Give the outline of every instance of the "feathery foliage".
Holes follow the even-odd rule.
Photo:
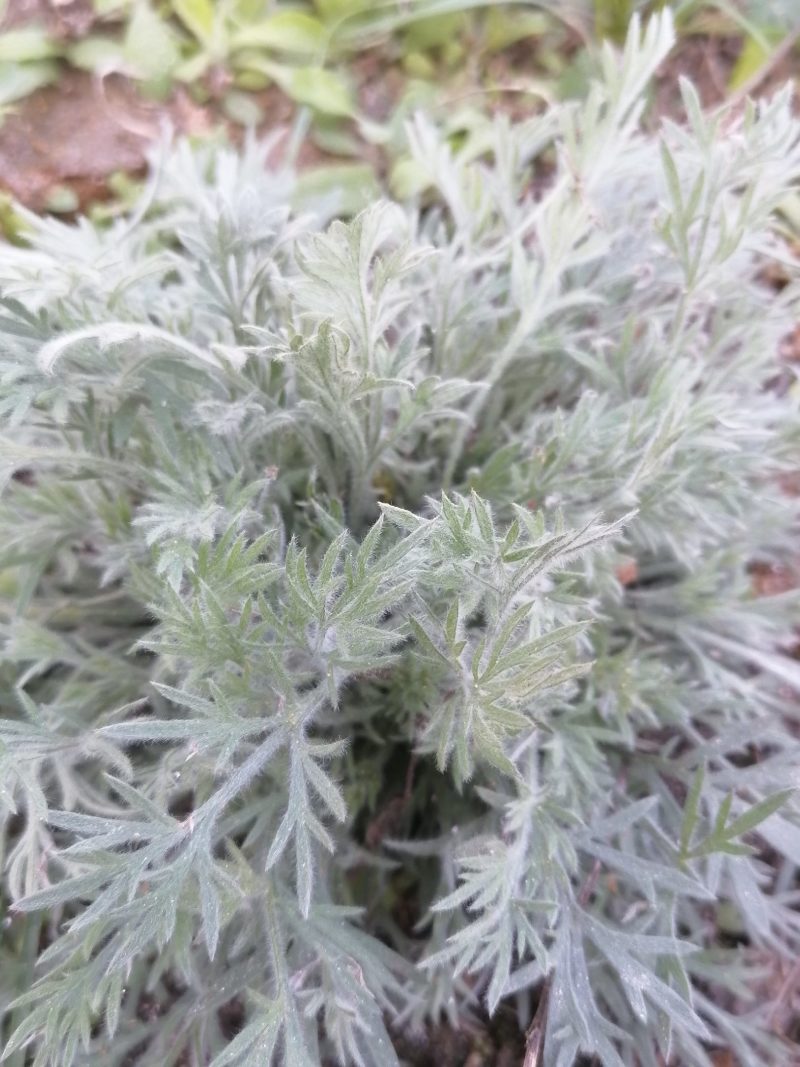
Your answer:
[[[0,248],[2,691],[0,750],[5,918],[0,985],[7,1065],[180,1064],[392,1067],[393,1032],[512,1005],[526,1027],[540,1004],[532,1062],[567,1067],[587,1053],[607,1067],[710,1066],[714,1046],[730,1047],[743,1067],[792,1061],[756,991],[764,952],[790,957],[800,949],[797,663],[779,649],[791,634],[796,594],[756,597],[749,568],[783,561],[797,536],[797,501],[780,489],[798,454],[797,388],[775,386],[777,345],[797,317],[796,269],[780,243],[776,211],[800,176],[800,130],[786,93],[737,115],[703,116],[690,85],[682,86],[689,122],[646,137],[640,121],[649,80],[673,39],[667,14],[632,27],[622,57],[606,50],[603,77],[584,104],[566,104],[514,126],[496,119],[480,154],[448,145],[423,117],[409,128],[409,146],[427,192],[414,204],[378,203],[348,223],[290,211],[295,175],[264,168],[265,149],[194,153],[184,144],[161,162],[140,212],[105,229],[26,217],[28,246]],[[763,280],[775,260],[789,281],[776,293]]]

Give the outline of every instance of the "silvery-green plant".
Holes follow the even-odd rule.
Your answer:
[[[411,155],[426,192],[418,204],[377,203],[349,223],[330,219],[330,206],[297,215],[293,173],[265,169],[265,150],[191,152],[185,145],[161,161],[139,213],[105,229],[26,217],[27,246],[0,248],[2,692],[0,735],[4,918],[0,990],[7,1065],[396,1065],[395,1034],[511,1007],[528,1033],[527,1064],[568,1067],[584,1053],[607,1067],[710,1066],[714,1047],[729,1048],[743,1067],[793,1062],[761,986],[765,959],[791,958],[800,948],[797,663],[780,650],[791,637],[796,594],[755,596],[750,567],[781,564],[797,537],[797,501],[780,487],[798,459],[797,389],[778,374],[776,351],[797,316],[796,268],[778,236],[775,213],[800,178],[800,131],[787,92],[738,114],[703,115],[689,84],[682,87],[689,122],[646,137],[639,129],[649,78],[672,44],[668,16],[632,28],[623,55],[604,53],[604,76],[584,103],[488,127],[482,152],[450,146],[423,117],[408,130]],[[778,262],[787,282],[778,292],[765,283],[765,266]]]

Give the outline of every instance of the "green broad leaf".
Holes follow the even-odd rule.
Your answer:
[[[368,206],[380,193],[380,188],[372,165],[359,163],[340,163],[315,167],[304,170],[298,178],[293,198],[294,207],[299,212],[311,211],[324,217],[351,217]]]
[[[334,23],[339,20],[368,10],[373,0],[313,0],[314,7],[322,19],[328,23]]]
[[[728,87],[730,91],[734,91],[746,84],[758,73],[769,59],[772,51],[765,46],[765,42],[749,35],[746,39],[728,79]]]
[[[296,67],[278,66],[271,63],[269,73],[286,94],[296,101],[327,115],[338,115],[345,117],[353,114],[354,100],[348,84],[344,78],[334,70],[327,70],[316,66]]]
[[[190,84],[198,81],[206,75],[213,63],[213,57],[210,51],[203,50],[178,63],[175,67],[173,73],[176,80]],[[244,88],[250,88],[259,89],[265,87],[266,81],[261,85],[240,86]]]
[[[260,92],[269,87],[271,80],[266,74],[260,71],[252,69],[237,69],[234,73],[234,84],[238,90],[249,92]],[[189,81],[193,80],[191,75],[184,77],[183,66],[179,68],[178,75],[183,80]]]
[[[57,62],[45,60],[23,64],[8,62],[0,63],[0,107],[6,106],[26,97],[38,89],[54,83],[58,79],[59,69]]]
[[[136,3],[124,37],[123,55],[127,65],[136,77],[142,80],[148,90],[156,95],[164,95],[169,88],[175,70],[181,58],[176,37],[173,31],[147,2]]]
[[[227,117],[241,126],[250,127],[255,127],[264,119],[263,109],[255,97],[247,93],[235,91],[231,91],[225,94],[223,102],[223,108]]]
[[[522,10],[516,6],[512,7],[496,6],[489,9],[484,20],[483,39],[487,50],[491,53],[500,51],[528,37],[543,35],[550,27],[550,21],[544,12]]]
[[[92,0],[92,6],[96,15],[101,18],[120,14],[129,11],[137,0]]]
[[[264,0],[229,0],[226,10],[230,13],[230,17],[233,22],[238,23],[245,24],[253,22],[262,17],[266,5]]]
[[[34,26],[30,26],[5,32],[0,34],[0,63],[25,63],[33,61],[56,58],[61,54],[61,47],[58,42],[51,38],[46,29]]]
[[[68,214],[77,211],[80,205],[79,197],[73,189],[66,185],[59,184],[52,187],[48,192],[45,206],[47,211],[57,214]]]
[[[595,77],[595,70],[588,50],[581,49],[571,58],[561,64],[561,69],[554,71],[555,79],[555,91],[558,98],[566,101],[571,100],[584,100]]]
[[[595,31],[600,38],[606,37],[617,42],[622,42],[625,38],[634,10],[633,0],[594,0]]]
[[[181,22],[204,46],[208,47],[214,41],[215,25],[215,6],[212,0],[171,0],[171,7],[175,14]]]
[[[433,80],[437,72],[437,66],[435,60],[425,53],[418,51],[406,51],[402,60],[404,72],[411,78],[421,80]]]
[[[324,114],[346,117],[354,113],[354,100],[350,89],[344,78],[336,72],[316,66],[290,66],[265,60],[253,59],[250,63],[274,80],[287,95],[296,102],[310,107]]]
[[[390,171],[389,185],[392,192],[399,200],[410,200],[433,188],[433,181],[429,170],[415,159],[407,158],[401,158],[394,163]]]
[[[10,601],[14,601],[19,593],[20,581],[20,576],[17,568],[5,568],[0,571],[0,598]]]
[[[404,46],[411,52],[420,52],[448,45],[464,31],[468,24],[465,14],[461,12],[452,12],[443,14],[420,18],[413,22],[403,34]]]
[[[231,36],[230,44],[232,49],[251,48],[263,48],[309,59],[316,57],[323,51],[327,40],[327,33],[322,23],[315,17],[300,11],[280,11],[241,30]]]
[[[310,137],[313,143],[328,155],[345,158],[352,157],[362,166],[363,144],[355,130],[345,126],[335,117],[327,117],[319,115],[310,133]]]
[[[125,61],[125,52],[123,44],[117,39],[99,35],[92,35],[81,39],[69,45],[66,52],[66,56],[72,66],[91,73],[104,73],[109,71],[122,69]]]

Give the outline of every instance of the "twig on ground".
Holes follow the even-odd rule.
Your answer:
[[[548,976],[543,985],[536,1012],[526,1035],[526,1047],[525,1056],[522,1067],[540,1067],[544,1048],[551,980]]]

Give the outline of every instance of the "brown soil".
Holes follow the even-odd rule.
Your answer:
[[[225,121],[221,105],[227,83],[217,85],[213,76],[208,79],[208,103],[197,104],[183,87],[176,89],[164,103],[145,98],[132,81],[116,75],[100,80],[66,67],[57,85],[39,90],[16,104],[0,123],[0,189],[34,211],[48,211],[54,193],[66,187],[76,195],[79,208],[109,197],[108,180],[115,173],[139,174],[145,170],[148,150],[166,124],[177,133],[202,134],[224,122],[235,138],[242,132]],[[682,110],[677,76],[691,76],[705,105],[721,103],[741,44],[737,38],[697,36],[684,38],[656,80],[653,114],[680,118]],[[64,39],[84,36],[96,21],[91,0],[10,0],[0,30],[31,24],[45,25],[51,33]],[[399,66],[377,50],[355,57],[350,65],[362,111],[377,122],[389,118],[406,81]],[[536,69],[537,56],[525,42],[494,58],[490,73],[495,89],[484,101],[516,116],[538,105],[528,92],[502,93],[502,86],[519,84],[518,71]],[[264,113],[263,132],[289,126],[293,113],[292,103],[275,88],[255,96]],[[781,62],[758,89],[765,92],[797,71],[790,58]],[[331,158],[308,141],[301,152],[301,165]],[[379,153],[365,143],[363,156],[382,170]],[[567,53],[577,45],[568,36],[562,44]]]
[[[65,39],[83,37],[96,21],[92,0],[9,0],[0,28],[4,31],[32,24],[45,27],[51,35]]]
[[[20,103],[0,127],[0,185],[22,203],[36,210],[45,210],[54,187],[67,185],[77,193],[81,206],[104,196],[108,177],[116,171],[135,173],[145,168],[147,147],[158,132],[158,114],[142,106],[129,84],[120,79],[107,79],[104,89],[88,75],[66,70],[58,85],[41,89]]]
[[[689,78],[697,90],[704,107],[711,107],[722,103],[727,95],[727,85],[741,48],[741,41],[737,37],[685,37],[662,66],[655,79],[655,96],[653,110],[655,116],[679,119],[684,116],[679,86],[679,77],[684,76]]]
[[[520,1067],[525,1054],[524,1039],[513,1016],[500,1014],[488,1025],[465,1025],[456,1030],[445,1025],[431,1026],[421,1034],[393,1034],[393,1043],[401,1061],[412,1067]]]

